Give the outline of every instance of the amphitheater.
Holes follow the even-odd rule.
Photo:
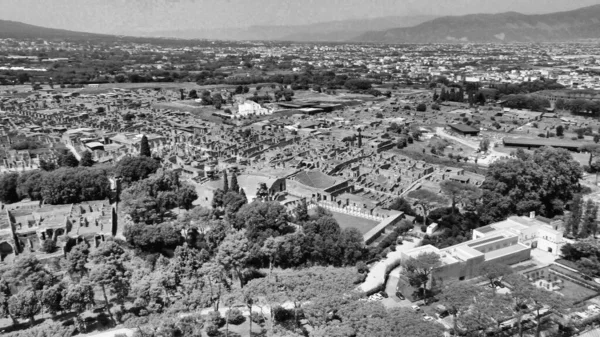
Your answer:
[[[294,179],[300,183],[306,186],[318,189],[325,189],[336,184],[339,181],[333,177],[327,175],[319,171],[303,171],[294,176]]]

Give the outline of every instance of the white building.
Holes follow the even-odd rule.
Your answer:
[[[539,249],[551,253],[556,256],[560,255],[560,250],[564,244],[569,242],[563,238],[563,233],[557,230],[553,229],[551,225],[542,222],[532,217],[521,217],[513,216],[503,221],[491,224],[487,226],[478,228],[473,230],[473,240],[481,238],[495,231],[505,230],[517,236],[519,242],[534,249]]]
[[[238,109],[237,115],[243,117],[245,117],[251,115],[268,115],[273,113],[273,111],[269,109],[263,107],[259,104],[253,101],[248,100],[241,104],[239,104]]]

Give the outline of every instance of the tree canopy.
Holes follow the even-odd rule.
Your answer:
[[[545,216],[552,217],[557,214],[562,214],[566,203],[579,191],[579,180],[582,176],[582,168],[571,156],[567,150],[545,147],[536,150],[530,158],[513,158],[492,163],[489,168],[482,186],[483,193],[480,213],[483,221],[488,222],[503,220],[510,214],[522,215],[532,211]]]

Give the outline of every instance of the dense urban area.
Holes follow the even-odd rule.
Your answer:
[[[0,39],[0,335],[8,337],[92,336],[96,337],[257,336],[313,337],[434,336],[583,336],[600,323],[600,245],[597,241],[600,159],[600,47],[595,43],[387,45],[336,43],[249,42],[99,37],[84,39]]]

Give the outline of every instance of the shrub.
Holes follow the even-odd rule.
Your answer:
[[[273,308],[273,316],[275,321],[279,323],[281,323],[293,318],[294,316],[293,312],[280,306],[277,306]]]
[[[427,106],[423,103],[419,103],[421,104],[417,105],[416,110],[417,111],[421,112],[425,112],[427,110]]]
[[[359,261],[356,265],[357,272],[362,274],[368,272],[368,268],[365,262],[361,261]]]
[[[263,315],[256,312],[252,312],[250,316],[250,318],[252,321],[253,322],[260,325],[261,323],[262,325],[265,321],[265,319]]]
[[[207,335],[211,337],[218,336],[220,335],[219,327],[211,323],[207,323],[205,327],[205,331]]]
[[[438,111],[440,110],[440,106],[437,104],[432,104],[431,107],[432,110],[436,110]]]
[[[428,231],[427,230],[427,226],[426,225],[422,225],[421,227],[421,231],[424,232]]]
[[[227,320],[230,324],[237,325],[242,324],[245,320],[245,318],[243,314],[239,309],[236,308],[228,310],[227,315],[226,313]]]
[[[366,280],[367,276],[367,274],[357,274],[355,278],[353,283],[355,284],[359,284],[364,282]]]
[[[97,323],[102,327],[107,327],[111,326],[111,321],[107,314],[105,312],[101,312],[103,313],[98,314],[96,318]]]
[[[124,314],[122,310],[118,309],[113,312],[113,316],[117,322],[123,323],[124,322],[123,317],[124,319]]]
[[[219,328],[223,326],[225,324],[225,320],[221,315],[219,311],[210,311],[208,315],[207,320],[209,323],[214,325]]]

